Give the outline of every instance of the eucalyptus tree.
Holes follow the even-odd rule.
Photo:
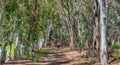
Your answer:
[[[101,64],[104,65],[108,65],[107,60],[107,39],[106,35],[107,37],[106,33],[107,29],[106,28],[107,24],[106,26],[107,22],[107,0],[98,0],[98,1],[100,8],[100,30],[101,36],[100,34],[101,40],[100,38],[101,41],[100,52]]]
[[[70,47],[75,48],[76,45],[78,45],[80,44],[76,44],[78,43],[83,44],[79,46],[85,45],[89,46],[88,41],[89,40],[90,42],[92,35],[92,26],[89,25],[92,25],[92,13],[93,13],[92,10],[92,6],[91,6],[93,1],[91,0],[90,1],[84,0],[86,1],[80,0],[81,1],[74,0],[68,1],[70,0],[60,0],[62,1],[57,1],[57,4],[58,12],[60,16],[61,20],[63,20],[63,24],[65,22],[66,25],[65,25],[69,32],[68,32],[70,36],[69,35],[70,39],[71,43],[70,41]],[[90,33],[89,35],[88,37],[88,33]],[[91,14],[89,14],[90,12]]]
[[[17,9],[17,5],[14,0],[10,1],[7,1],[6,7],[5,18],[4,20],[7,21],[3,24],[2,28],[8,31],[5,32],[7,33],[2,33],[8,36],[6,37],[8,37],[6,41],[7,41],[7,44],[8,48],[7,46],[8,51],[7,49],[6,61],[7,63],[10,59],[11,61],[11,52],[12,44],[14,40],[14,33],[15,29],[14,31],[15,27],[15,21],[16,15],[15,17],[16,12],[15,12]],[[9,21],[9,25],[8,23]]]
[[[107,32],[109,37],[108,40],[110,44],[110,41],[114,43],[113,44],[117,43],[117,37],[118,39],[120,28],[119,30],[120,26],[119,25],[120,21],[119,16],[120,8],[119,10],[120,6],[119,4],[120,2],[118,0],[112,1],[114,0],[109,0],[110,5],[109,3],[108,15],[109,17],[108,18],[108,23],[107,21],[108,24],[107,29],[108,27],[108,31]]]
[[[20,4],[19,1],[14,1],[14,4],[15,2],[17,7],[15,13],[13,16],[15,16],[14,20],[15,22],[15,29],[14,27],[15,33],[15,39],[14,46],[15,44],[14,53],[14,58],[17,59],[20,55],[20,41],[21,43],[20,37],[21,31],[22,17],[22,12],[20,8],[21,8],[20,5],[21,4],[22,6],[21,2]]]
[[[56,30],[57,29],[53,26],[56,26],[56,23],[60,21],[56,20],[60,17],[57,15],[57,12],[55,8],[55,1],[53,0],[40,0],[42,1],[38,1],[38,12],[39,10],[38,16],[40,24],[39,27],[40,27],[39,31],[41,31],[38,33],[42,33],[38,35],[40,35],[39,38],[40,40],[40,38],[44,38],[44,46],[46,46],[49,42],[50,44],[51,37],[50,39],[51,35],[52,34],[54,34],[51,32]]]
[[[5,50],[6,45],[1,43],[0,46],[0,64],[2,64],[5,60],[5,53],[6,55]],[[2,0],[1,3],[2,8],[1,6],[0,17],[0,23],[1,25],[4,17],[5,8],[6,4],[6,0]]]
[[[74,16],[75,12],[73,7],[73,3],[72,2],[76,3],[74,1],[70,1],[66,0],[65,2],[65,0],[61,0],[61,2],[58,2],[58,5],[59,9],[58,10],[60,15],[64,20],[66,23],[66,25],[68,29],[70,35],[70,39],[71,43],[70,41],[70,46],[73,50],[75,48],[75,44],[73,43],[76,43],[76,38],[75,37],[76,35],[74,33],[76,29],[74,28],[73,27],[73,26],[76,27],[76,23],[75,25],[76,21],[73,16]]]

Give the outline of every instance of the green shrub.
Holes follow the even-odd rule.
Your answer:
[[[28,58],[32,58],[36,56],[37,55],[28,53],[24,55]]]
[[[120,49],[120,44],[115,44],[110,47],[115,50]]]
[[[43,55],[49,54],[48,53],[49,50],[47,49],[40,48],[42,49],[36,49],[35,52],[37,52]]]
[[[28,53],[24,55],[28,58],[33,58],[35,63],[36,62],[37,62],[42,58],[48,54],[48,50],[46,49],[38,49],[34,50],[35,53],[34,54]]]
[[[111,46],[111,48],[114,52],[114,58],[119,59],[120,59],[120,44],[115,44]]]
[[[119,59],[120,59],[120,50],[117,50],[115,53],[114,58]]]
[[[35,58],[34,56],[34,61],[37,62],[41,59],[39,58],[41,57],[37,56]]]

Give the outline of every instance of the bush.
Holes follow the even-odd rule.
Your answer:
[[[120,44],[115,44],[110,47],[115,50],[116,50],[120,49]]]
[[[34,50],[35,53],[34,54],[28,53],[24,55],[28,58],[33,58],[35,63],[36,62],[37,62],[42,58],[48,54],[48,50],[46,49],[38,49]]]
[[[40,48],[42,49],[36,49],[35,52],[39,53],[43,55],[49,54],[48,53],[49,50],[47,49]]]
[[[114,52],[114,58],[119,59],[120,59],[120,44],[115,44],[111,46],[111,47]]]
[[[28,53],[24,55],[28,58],[32,58],[36,56],[37,55]]]

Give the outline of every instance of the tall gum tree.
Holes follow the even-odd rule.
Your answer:
[[[107,2],[106,4],[107,0],[98,0],[98,1],[100,8],[100,32],[101,36],[100,34],[101,38],[100,40],[101,42],[100,52],[101,64],[104,65],[108,65],[107,60],[107,46],[106,33],[107,28],[106,30],[106,28],[107,24],[106,26],[107,18],[107,7],[106,9]]]
[[[0,65],[2,65],[4,63],[5,59],[5,48],[6,46],[2,44],[0,46]],[[2,24],[3,20],[3,16],[5,11],[6,1],[7,0],[2,0],[2,7],[0,13],[0,26]]]

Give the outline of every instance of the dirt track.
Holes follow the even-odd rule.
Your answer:
[[[68,48],[60,49],[55,48],[51,48],[49,54],[38,62],[35,62],[31,59],[23,58],[18,60],[12,61],[9,62],[4,64],[5,65],[100,65],[100,63],[99,62],[94,64],[91,64],[88,60],[88,59],[83,57],[83,54],[77,51],[72,51]],[[118,64],[110,64],[113,65],[120,65],[120,64],[116,63]]]

